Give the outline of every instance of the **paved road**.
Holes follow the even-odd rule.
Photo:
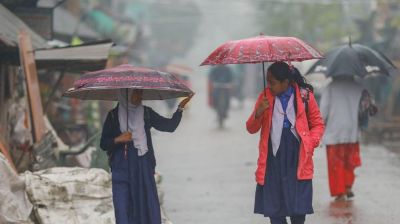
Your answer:
[[[175,133],[154,133],[154,140],[158,162],[158,168],[164,175],[163,187],[166,193],[165,200],[165,207],[169,217],[176,224],[255,224],[270,223],[263,217],[253,214],[254,192],[255,188],[254,171],[256,166],[258,135],[251,135],[246,132],[244,123],[252,108],[252,102],[248,100],[242,110],[236,109],[232,111],[226,124],[227,128],[221,131],[216,128],[214,112],[206,106],[206,98],[203,92],[205,88],[205,78],[194,78],[194,88],[197,92],[189,111],[185,112],[181,125]],[[382,223],[386,224],[397,223],[400,218],[400,157],[380,146],[362,146],[363,166],[357,170],[357,178],[354,190],[356,195],[353,201],[342,203],[333,203],[328,190],[326,156],[325,149],[321,148],[317,149],[315,154],[314,205],[315,214],[307,217],[307,223],[342,224],[371,224]]]

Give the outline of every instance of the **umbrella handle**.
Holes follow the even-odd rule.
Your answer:
[[[128,143],[125,143],[124,152],[124,158],[127,159]]]
[[[129,103],[128,88],[126,90],[126,98],[127,102],[126,100],[127,106],[126,105],[127,114],[126,125],[127,129],[126,131],[130,130],[129,129],[129,125],[128,127],[129,121],[128,123],[129,115],[128,117],[129,111]],[[126,143],[124,149],[124,158],[127,159],[127,155],[128,143]]]
[[[263,75],[263,79],[264,89],[263,90],[265,98],[266,96],[266,89],[265,91],[266,87],[266,81],[265,70],[265,66],[263,61],[262,63],[262,67]]]
[[[127,111],[127,117],[126,122],[127,130],[126,131],[130,130],[129,129],[129,125],[128,127],[129,121],[128,123],[129,115],[128,117],[129,111],[129,100],[128,91],[128,87],[126,90],[126,98],[127,102],[126,100],[127,106],[126,105]]]

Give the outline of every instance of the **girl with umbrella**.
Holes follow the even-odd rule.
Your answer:
[[[272,224],[286,224],[286,216],[291,216],[292,224],[305,223],[305,215],[313,213],[312,201],[313,151],[318,145],[324,129],[323,122],[315,99],[312,90],[312,86],[306,83],[296,68],[290,66],[282,61],[301,61],[322,58],[321,54],[314,48],[298,38],[292,37],[261,36],[239,40],[226,42],[211,53],[201,65],[257,63],[262,63],[263,74],[265,78],[264,62],[275,62],[268,68],[268,88],[265,88],[266,84],[264,77],[264,89],[257,101],[255,107],[246,124],[248,132],[252,134],[256,133],[261,129],[258,164],[256,175],[257,187],[256,191],[254,212],[270,218]]]
[[[112,174],[112,189],[116,220],[116,224],[161,224],[160,206],[154,176],[156,164],[150,129],[154,128],[160,131],[173,132],[179,124],[182,116],[182,111],[193,95],[192,91],[183,83],[171,74],[147,68],[138,67],[126,64],[112,68],[86,73],[74,82],[74,87],[67,91],[63,96],[87,100],[105,100],[118,101],[118,105],[108,113],[103,127],[100,147],[108,153]],[[162,100],[178,97],[188,97],[181,101],[177,110],[170,119],[161,116],[150,108],[142,105],[142,100]]]
[[[327,150],[328,174],[330,193],[337,201],[343,201],[354,196],[352,188],[356,177],[354,172],[357,167],[361,166],[359,135],[361,128],[367,126],[369,116],[374,116],[377,112],[377,108],[374,104],[372,99],[367,90],[361,84],[357,83],[353,76],[335,76],[330,84],[326,87],[322,93],[320,102],[322,115],[326,123],[326,130],[323,138],[323,142],[326,146]]]
[[[111,170],[112,170],[112,187],[114,208],[115,210],[116,223],[121,224],[141,223],[142,224],[161,224],[160,206],[154,176],[156,164],[150,129],[153,128],[160,131],[171,132],[175,131],[180,122],[182,115],[182,111],[193,95],[186,98],[180,103],[177,110],[170,119],[161,116],[149,107],[142,105],[142,97],[143,91],[137,89],[129,90],[129,100],[126,99],[127,90],[122,89],[118,97],[118,106],[109,112],[104,124],[101,139],[100,147],[109,154]]]
[[[268,86],[260,95],[256,103],[255,107],[246,124],[248,132],[252,134],[256,133],[261,129],[259,149],[258,167],[256,173],[257,184],[256,188],[254,213],[269,217],[272,224],[286,224],[286,216],[290,216],[292,224],[304,223],[306,214],[313,214],[312,202],[313,152],[318,145],[323,134],[324,126],[313,92],[312,86],[306,83],[296,68],[290,66],[284,62],[275,62],[268,68],[267,75]]]

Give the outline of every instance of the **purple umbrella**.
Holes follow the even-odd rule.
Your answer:
[[[85,100],[105,100],[118,101],[118,97],[121,89],[138,89],[143,90],[142,100],[158,100],[181,97],[187,96],[191,96],[193,93],[185,84],[172,74],[158,71],[147,68],[137,67],[127,64],[111,68],[87,73],[74,82],[73,88],[70,89],[63,94],[63,96]],[[128,91],[126,91],[126,96],[128,101]],[[125,144],[125,154],[127,149],[127,144]],[[127,127],[128,125],[128,113],[127,114]]]
[[[193,93],[182,81],[175,76],[171,74],[146,68],[134,66],[127,64],[111,68],[87,73],[74,82],[73,88],[70,89],[63,94],[63,96],[85,100],[105,100],[118,101],[118,96],[120,89],[138,89],[143,90],[143,100],[159,100],[189,96]]]

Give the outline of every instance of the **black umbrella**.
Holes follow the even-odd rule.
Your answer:
[[[320,73],[324,73],[326,76],[331,77],[354,75],[364,77],[369,74],[376,73],[388,75],[394,74],[397,68],[393,64],[385,55],[366,46],[358,44],[350,44],[342,46],[333,49],[325,54],[325,59],[319,59],[305,74]]]

